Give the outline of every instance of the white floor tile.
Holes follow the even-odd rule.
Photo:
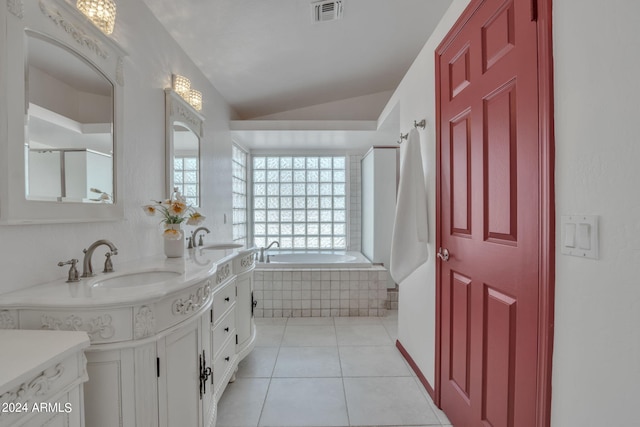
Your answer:
[[[397,320],[398,318],[398,310],[387,310],[387,313],[384,319],[393,319]]]
[[[280,318],[260,318],[256,317],[255,320],[256,325],[285,325],[287,322],[287,318],[282,317]]]
[[[363,426],[400,425],[439,425],[440,423],[427,401],[418,388],[413,378],[407,377],[391,377],[387,378],[344,378],[344,384],[351,425]]]
[[[341,378],[313,378],[295,379],[273,378],[271,382],[261,417],[258,426],[273,427],[302,426],[348,426],[348,420],[343,388]]]
[[[393,342],[397,341],[398,337],[398,321],[396,320],[384,320],[386,321],[382,321],[382,323]]]
[[[308,325],[320,326],[323,325],[333,325],[333,319],[330,317],[292,317],[288,319],[287,324],[288,326],[301,325],[301,326]]]
[[[335,327],[332,325],[318,326],[296,325],[287,325],[282,343],[282,347],[305,346],[337,346]]]
[[[272,376],[278,353],[278,347],[255,347],[249,355],[239,363],[237,377],[242,378],[269,378]]]
[[[394,332],[397,328],[397,312],[391,311],[387,318],[311,318],[257,319],[257,343],[253,351],[240,364],[236,382],[228,386],[218,405],[218,427],[258,427],[392,426],[399,427],[450,426],[446,415],[435,407],[428,394],[395,346]]]
[[[341,377],[341,372],[340,361],[337,347],[281,347],[279,352],[275,369],[272,377]]]
[[[281,325],[256,325],[256,334],[257,334],[255,347],[279,347],[282,341],[282,339],[285,329],[285,325],[283,324]]]
[[[392,345],[394,344],[386,330],[381,324],[354,324],[352,325],[336,325],[336,332],[338,341],[338,345],[342,346],[363,345],[369,346],[374,345]]]
[[[340,358],[342,369],[343,377],[379,377],[383,376],[400,377],[402,376],[411,377],[411,373],[405,364],[402,357],[397,349],[393,346],[344,346],[340,348]]]
[[[381,318],[377,317],[368,317],[362,316],[364,317],[334,317],[334,321],[336,326],[341,325],[356,325],[371,324],[378,325],[382,323]]]
[[[258,423],[267,393],[270,379],[239,379],[228,385],[218,404],[218,409],[216,427],[256,427]]]

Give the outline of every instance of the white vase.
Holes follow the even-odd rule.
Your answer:
[[[180,258],[184,256],[185,246],[184,237],[184,233],[181,228],[181,224],[166,224],[164,229],[171,229],[178,230],[180,234],[180,238],[176,240],[168,239],[163,237],[164,245],[164,252],[167,258]]]

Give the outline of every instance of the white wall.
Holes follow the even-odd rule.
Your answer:
[[[428,197],[429,247],[429,260],[400,284],[398,322],[398,339],[413,358],[431,385],[434,385],[435,343],[435,265],[434,261],[435,229],[435,80],[434,50],[470,0],[454,0],[423,49],[405,76],[382,113],[378,122],[383,123],[399,105],[401,133],[407,133],[413,126],[414,120],[426,119],[426,130],[419,130],[421,137],[421,147]],[[406,147],[404,143],[401,147],[401,159]]]
[[[552,427],[626,426],[639,425],[636,407],[640,391],[640,199],[638,191],[640,151],[637,101],[640,97],[640,37],[637,32],[637,18],[640,14],[640,2],[633,0],[616,0],[604,3],[596,0],[571,1],[555,0],[553,18],[555,83],[556,191],[556,221],[560,232],[560,216],[566,214],[600,214],[600,260],[589,260],[560,255],[559,246],[556,261],[555,341],[553,361]],[[453,4],[394,94],[382,115],[381,120],[396,106],[400,106],[402,131],[406,133],[414,119],[427,118],[427,129],[422,133],[423,160],[426,168],[429,197],[430,260],[400,285],[399,340],[407,349],[432,385],[434,377],[434,297],[435,181],[434,49],[467,4],[469,0],[454,0]]]
[[[552,421],[554,427],[625,426],[640,425],[637,408],[640,391],[640,198],[638,190],[640,151],[638,119],[640,92],[640,36],[637,30],[640,2],[633,0],[582,0],[579,5],[570,0],[556,0],[554,6],[556,182],[556,217],[559,233],[560,217],[569,213],[600,215],[600,260],[587,260],[558,254],[556,260],[556,294]]]
[[[225,101],[153,16],[141,0],[118,2],[118,15],[114,37],[130,55],[124,60],[124,137],[122,143],[124,155],[124,184],[125,221],[79,224],[0,226],[0,272],[0,293],[65,277],[67,270],[56,266],[58,261],[82,257],[82,250],[96,240],[103,238],[112,240],[120,252],[113,260],[116,271],[120,262],[161,254],[163,250],[157,219],[146,217],[139,206],[165,196],[164,163],[164,88],[170,86],[172,73],[182,74],[190,78],[194,86],[203,92],[204,104],[202,112],[206,119],[202,147],[203,213],[207,218],[205,225],[211,229],[212,234],[206,236],[210,241],[231,239],[231,223],[223,224],[223,214],[231,218],[231,148],[228,120],[235,116]],[[0,15],[0,32],[4,33],[4,16],[8,9],[3,6]],[[98,250],[93,265],[101,263],[102,255]],[[0,144],[9,143],[4,139]]]

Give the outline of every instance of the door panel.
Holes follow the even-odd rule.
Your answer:
[[[515,376],[515,362],[516,300],[495,289],[485,285],[483,334],[484,338],[483,349],[483,360],[484,364],[482,376],[485,380],[483,386],[482,419],[488,421],[492,427],[505,427],[513,425],[513,403]]]
[[[463,427],[529,427],[535,424],[538,321],[539,245],[540,214],[537,70],[537,29],[531,19],[529,2],[522,0],[487,0],[473,3],[476,8],[466,23],[438,49],[439,171],[439,246],[449,250],[449,261],[439,261],[440,327],[440,404],[455,426]]]
[[[470,344],[471,330],[470,332],[471,283],[470,279],[458,273],[453,273],[451,283],[451,337],[450,341],[451,345],[450,353],[451,357],[449,378],[457,387],[460,394],[468,400],[470,392]]]
[[[467,235],[471,234],[471,178],[470,173],[471,157],[470,118],[468,112],[464,112],[461,116],[456,117],[451,124],[451,133],[452,137],[451,144],[451,187],[452,195],[451,199],[452,233]]]

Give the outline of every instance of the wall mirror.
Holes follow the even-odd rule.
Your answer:
[[[114,203],[113,138],[113,84],[89,62],[56,42],[39,34],[26,31],[27,54],[26,79],[27,118],[25,132],[25,195],[28,200],[86,203]]]
[[[196,207],[200,207],[200,143],[202,139],[204,118],[175,92],[171,89],[165,89],[166,115],[166,183],[168,196],[170,196],[176,187],[185,196],[188,203]]]
[[[123,217],[120,171],[122,167],[121,144],[122,127],[123,59],[126,54],[113,40],[106,36],[72,5],[64,0],[41,0],[25,2],[14,1],[7,7],[5,19],[7,42],[0,44],[0,62],[7,71],[6,78],[0,79],[1,107],[7,130],[0,143],[0,224],[79,222],[115,220]]]

